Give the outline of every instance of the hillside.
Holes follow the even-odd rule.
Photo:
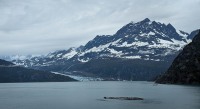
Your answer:
[[[73,81],[77,81],[73,79],[66,76],[58,75],[48,72],[36,70],[30,69],[25,68],[18,66],[15,65],[10,62],[5,61],[0,59],[0,83],[4,83],[17,82],[60,82]]]
[[[194,38],[192,42],[186,46],[185,46],[183,50],[175,59],[170,67],[165,74],[164,74],[155,81],[158,83],[163,83],[180,84],[200,84],[200,45],[200,33],[198,33]]]

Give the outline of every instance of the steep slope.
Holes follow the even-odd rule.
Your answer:
[[[40,71],[38,70],[28,69],[14,65],[13,63],[5,61],[0,59],[0,83],[17,82],[56,82],[73,81],[77,81],[73,79],[66,76],[62,76],[62,75],[55,74],[48,72]]]
[[[21,60],[14,60],[13,62],[18,65],[20,65],[31,68],[50,71],[69,72],[82,72],[86,73],[90,75],[100,76],[104,75],[105,79],[107,77],[118,78],[116,70],[109,67],[108,63],[118,66],[118,70],[122,76],[121,77],[125,78],[130,80],[131,75],[140,75],[140,73],[144,73],[149,72],[151,76],[150,77],[156,76],[167,69],[173,60],[184,46],[190,42],[194,35],[190,35],[187,33],[176,29],[170,24],[164,24],[155,21],[151,21],[147,18],[137,23],[131,22],[124,26],[120,29],[113,35],[97,35],[93,40],[89,41],[86,45],[75,48],[71,48],[67,50],[62,50],[51,53],[43,57],[34,57],[29,59]],[[129,75],[126,75],[126,71],[122,70],[125,67],[119,66],[121,62],[126,66],[127,69],[131,69]],[[97,67],[94,66],[98,66],[100,70],[101,69],[111,69],[101,72],[105,74],[99,74],[97,70],[93,70]],[[138,78],[133,78],[133,80],[147,80],[147,78],[140,76],[141,77],[134,76]],[[159,67],[153,66],[156,62],[160,64]],[[144,63],[139,66],[136,65],[135,62]],[[93,67],[89,66],[89,69],[83,66],[93,65]],[[146,69],[145,71],[141,69]],[[124,74],[126,77],[123,77]],[[98,62],[102,62],[101,64]]]
[[[180,84],[200,84],[200,45],[200,33],[198,33],[194,38],[192,42],[186,46],[183,50],[175,59],[170,67],[167,71],[167,72],[155,81],[158,83],[170,83],[175,84],[173,83]]]
[[[76,64],[70,67],[67,71],[76,74],[87,76],[101,77],[102,78],[105,80],[129,80],[134,81],[149,80],[153,80],[156,76],[162,72],[166,71],[168,67],[171,63],[167,62],[159,61],[146,60],[134,59],[129,59],[111,58],[106,58],[102,59],[92,59],[92,60],[85,63],[82,63]]]

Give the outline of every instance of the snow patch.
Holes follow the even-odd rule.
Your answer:
[[[148,24],[151,25],[152,23],[152,21],[149,21]]]
[[[63,54],[61,53],[56,55],[58,56],[56,57],[59,57]]]
[[[137,55],[138,56],[126,56],[123,58],[132,59],[141,59],[141,56]]]
[[[149,50],[143,51],[144,50],[139,50],[139,52],[137,53],[142,54],[150,54],[154,51]]]
[[[127,38],[128,36],[129,35],[124,36]]]
[[[145,33],[140,34],[140,36],[145,36],[149,37],[151,35],[155,35],[155,33],[151,31],[147,34]]]
[[[148,33],[148,37],[150,35],[155,35],[155,33],[151,31]]]
[[[187,39],[187,36],[189,35],[181,33],[180,30],[176,30],[177,33],[181,36],[182,36]]]
[[[169,48],[175,50],[179,50],[183,48],[187,43],[186,42],[173,39],[171,39],[172,41],[165,40],[161,39],[157,39],[157,41],[160,43],[158,44],[155,43],[151,45],[147,45],[151,48]]]
[[[115,54],[121,54],[123,52],[121,51],[117,51],[113,49],[109,49],[110,53]]]
[[[99,52],[105,50],[107,48],[109,48],[107,47],[111,44],[109,42],[108,44],[102,45],[101,45],[98,47],[94,47],[88,50],[87,50],[79,55],[79,56],[83,56],[87,53],[94,52]]]
[[[120,39],[117,40],[111,43],[113,45],[118,46],[120,41],[122,40]]]
[[[125,42],[118,46],[119,47],[126,47],[139,46],[145,46],[150,44],[147,42],[143,42],[137,41],[132,43],[130,44],[129,44],[126,42]]]
[[[70,50],[72,51],[62,56],[64,58],[69,59],[76,55],[78,52],[74,50]]]
[[[91,59],[86,58],[88,59],[79,59],[78,57],[78,61],[79,61],[84,63],[89,61]]]

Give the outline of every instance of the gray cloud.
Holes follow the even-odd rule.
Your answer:
[[[0,55],[23,54],[45,54],[53,50],[66,49],[70,47],[77,46],[84,44],[89,40],[100,34],[113,34],[120,28],[124,25],[132,21],[136,22],[148,17],[148,18],[165,23],[171,23],[178,29],[190,32],[195,29],[199,28],[200,24],[199,20],[200,18],[199,12],[200,8],[200,0],[178,0],[174,1],[166,0],[153,0],[149,1],[145,0],[0,0]]]

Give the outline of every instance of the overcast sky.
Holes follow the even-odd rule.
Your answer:
[[[155,20],[164,23],[170,23],[176,27],[174,28],[188,32],[200,28],[200,0],[0,0],[0,55],[11,55],[18,54],[22,55],[31,54],[46,54],[51,51],[63,49],[67,49],[70,47],[75,47],[86,44],[89,40],[93,39],[96,35],[113,34],[119,29],[126,24],[132,21],[136,22],[148,18],[151,20]]]

